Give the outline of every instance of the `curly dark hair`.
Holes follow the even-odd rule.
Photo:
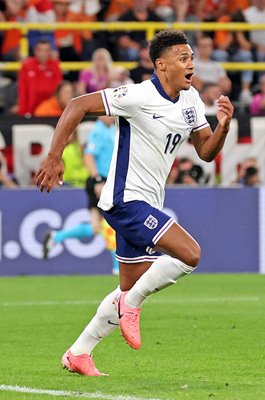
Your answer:
[[[149,54],[152,61],[155,67],[155,63],[156,59],[160,57],[164,51],[168,49],[170,47],[176,45],[188,44],[187,38],[185,34],[183,32],[172,30],[163,30],[159,32],[158,32],[151,41],[150,43]]]

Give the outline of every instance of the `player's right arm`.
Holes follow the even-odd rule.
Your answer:
[[[63,173],[64,171],[62,159],[62,154],[65,147],[71,134],[76,128],[83,118],[86,113],[92,116],[106,115],[105,109],[100,92],[90,93],[73,99],[68,103],[57,124],[53,138],[48,155],[41,164],[40,168],[36,175],[36,183],[40,188],[41,192],[45,191],[50,192],[53,186],[61,183],[63,179]]]

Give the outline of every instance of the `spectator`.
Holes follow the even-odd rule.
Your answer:
[[[243,13],[245,18],[248,23],[264,23],[265,19],[265,0],[252,0],[253,4],[252,6],[244,10]],[[257,60],[261,62],[265,61],[265,30],[250,30],[250,39],[255,48]]]
[[[26,5],[26,18],[25,22],[40,23],[48,23],[53,24],[55,21],[55,13],[53,7],[52,0],[38,0],[30,1],[32,0],[27,0]],[[30,51],[33,55],[35,47],[40,40],[45,40],[49,42],[53,50],[55,50],[54,33],[51,31],[44,31],[30,30],[28,35]]]
[[[199,1],[193,0],[154,0],[152,3],[155,13],[163,20],[167,22],[179,22],[181,23],[187,21],[198,21],[199,10],[200,10],[205,2],[204,0],[197,0]]]
[[[217,22],[222,16],[227,14],[227,6],[228,0],[199,0],[196,9],[196,14],[199,21],[204,22]],[[210,30],[202,32],[198,32],[196,36],[198,41],[199,36],[200,37],[205,36],[209,37],[214,40],[215,31],[208,31]]]
[[[59,52],[59,59],[62,61],[80,61],[80,57],[82,49],[82,47],[80,31],[74,30],[65,30],[61,29],[55,31],[55,41],[56,47]],[[53,6],[56,18],[56,22],[71,22],[71,17],[69,8],[72,0],[53,0]],[[71,71],[64,74],[64,78],[72,82],[77,81],[78,77],[78,71]]]
[[[146,31],[128,31],[119,35],[118,40],[118,59],[128,61],[138,60],[139,56],[139,52],[140,46],[141,41],[146,39]],[[152,11],[148,9],[149,0],[132,0],[132,8],[127,13],[120,15],[119,21],[141,22],[156,21],[158,22],[162,20]]]
[[[193,78],[193,85],[199,92],[205,83],[215,83],[219,85],[222,94],[228,94],[231,89],[231,82],[222,66],[218,63],[212,60],[211,58],[213,51],[213,40],[209,37],[204,36],[198,39],[196,53],[194,61],[195,65],[195,72]]]
[[[240,10],[242,11],[250,6],[250,0],[229,0],[227,3],[227,14],[230,15],[231,15]]]
[[[204,22],[208,22],[217,21],[222,15],[226,14],[228,0],[205,0],[203,1],[199,1],[200,5],[198,9],[199,19]]]
[[[51,54],[51,46],[49,42],[41,39],[36,45],[34,49],[34,56],[28,58],[23,62],[22,67],[19,73],[18,86],[18,114],[24,116],[32,116],[36,108],[42,101],[47,99],[52,96],[56,88],[62,79],[62,74],[57,60],[52,59]]]
[[[117,21],[120,16],[121,15],[129,11],[132,5],[132,0],[111,0],[109,6],[106,11],[105,16],[105,20],[110,22],[113,21]]]
[[[110,74],[110,78],[109,87],[116,88],[120,86],[134,83],[132,79],[130,77],[130,71],[124,67],[120,66],[117,66],[113,68]]]
[[[5,20],[9,22],[23,22],[46,23],[51,23],[55,22],[55,16],[51,0],[36,0],[32,1],[28,0],[6,0],[4,9],[2,13],[2,17],[4,16]],[[19,47],[22,34],[20,30],[14,29],[8,29],[4,35],[1,52],[2,54],[2,58],[6,61],[19,61]],[[53,49],[55,49],[53,32],[49,31],[49,32],[30,30],[28,35],[29,41],[29,48],[32,53],[36,43],[41,39],[44,39],[49,41]]]
[[[262,75],[259,80],[260,92],[258,93],[254,96],[250,105],[250,111],[252,115],[265,115],[265,75]]]
[[[202,86],[200,94],[205,106],[205,114],[209,116],[212,115],[216,115],[217,109],[216,100],[222,95],[221,90],[219,85],[215,83],[207,83]]]
[[[202,183],[206,183],[206,180],[204,178],[204,173],[202,167],[198,165],[195,165],[191,159],[185,157],[179,158],[181,159],[176,159],[172,167],[167,183],[175,184],[179,184],[191,186],[195,187]]]
[[[84,154],[83,153],[83,149],[78,139],[77,133],[75,130],[70,137],[67,145],[64,150],[62,158],[64,165],[64,183],[70,186],[82,188],[84,189],[86,184],[87,179],[89,175],[89,172],[83,161]]]
[[[178,20],[178,16],[176,12],[178,0],[154,0],[153,2],[154,12],[163,20],[167,22],[184,22]]]
[[[100,90],[106,88],[110,78],[110,74],[112,66],[112,59],[110,54],[107,50],[103,48],[99,48],[93,53],[92,58],[92,68],[88,70],[84,70],[80,72],[79,80],[77,86],[77,91],[78,95],[89,93]]]
[[[84,163],[84,153],[83,148],[80,143],[78,139],[77,133],[75,130],[70,137],[65,148],[63,153],[62,158],[64,165],[64,176],[63,174],[64,181],[64,185],[74,187],[85,189],[87,179],[89,175],[89,172],[87,168]]]
[[[260,184],[261,182],[259,175],[259,169],[257,159],[253,157],[250,157],[246,159],[239,165],[238,173],[238,177],[234,183],[243,184],[241,185],[250,186],[255,186]]]
[[[63,111],[70,99],[74,97],[74,93],[73,86],[70,82],[66,81],[62,81],[58,86],[53,96],[48,99],[43,101],[34,111],[34,116],[39,117],[60,117]]]
[[[249,33],[247,32],[237,31],[233,33],[228,31],[224,32],[217,31],[215,37],[215,44],[217,48],[213,53],[213,57],[216,61],[223,62],[231,61],[236,62],[253,62],[252,48],[252,44],[249,38]],[[249,104],[252,98],[250,87],[253,80],[253,71],[249,70],[241,72],[241,79],[239,91],[239,100],[242,106],[250,105]],[[218,20],[220,22],[246,22],[243,14],[240,10],[231,16],[224,16]],[[236,98],[238,97],[236,93]]]
[[[201,10],[205,1],[206,0],[175,0],[176,18],[178,22],[199,22],[202,20],[201,17]],[[186,33],[189,40],[191,47],[195,47],[197,40],[197,38],[201,35],[197,32],[195,31],[191,31]]]
[[[150,78],[154,71],[154,68],[151,60],[149,54],[149,43],[145,40],[140,43],[139,54],[139,59],[138,66],[131,70],[130,72],[130,76],[134,83],[139,83]]]
[[[1,59],[5,61],[19,61],[19,44],[21,37],[21,31],[14,29],[9,29],[3,33],[1,48]],[[25,16],[26,2],[25,0],[18,0],[17,2],[7,1],[2,2],[1,11],[2,11],[1,16],[1,21],[12,22],[17,22],[20,20],[25,20]]]
[[[71,2],[69,9],[69,20],[73,22],[97,22],[97,14],[100,12],[101,8],[100,0],[76,0]],[[96,43],[94,39],[94,35],[92,31],[87,29],[80,32],[82,43],[82,49],[81,58],[84,60],[90,59],[93,52],[96,48]]]
[[[261,184],[261,182],[259,176],[259,170],[255,167],[248,167],[246,170],[242,183],[246,186],[256,186]]]

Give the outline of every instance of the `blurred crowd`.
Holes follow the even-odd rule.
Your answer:
[[[0,32],[1,61],[23,61],[22,66],[18,73],[5,71],[0,74],[0,112],[4,115],[16,115],[28,117],[59,117],[70,99],[76,96],[110,87],[117,87],[124,84],[137,83],[149,78],[153,72],[153,66],[149,56],[149,49],[145,31],[137,30],[116,32],[88,30],[65,30],[45,31],[31,30],[28,35],[30,54],[25,60],[21,60],[19,49],[21,34],[20,30],[10,29]],[[265,23],[265,0],[102,0],[0,0],[0,21],[48,23],[61,22],[129,21],[138,22],[154,21],[175,22],[233,22]],[[200,93],[205,105],[207,115],[216,115],[215,101],[222,94],[230,96],[237,110],[254,116],[265,115],[265,72],[241,71],[225,71],[221,63],[231,61],[246,62],[265,61],[265,31],[217,31],[210,32],[194,31],[186,32],[195,54],[195,73],[193,77],[193,85]],[[201,167],[189,165],[188,173],[182,172],[182,167],[192,160],[181,159],[176,161],[168,182],[194,185],[207,182]],[[59,61],[90,61],[92,66],[81,71],[62,71]],[[113,61],[136,61],[136,67],[130,70],[121,66],[113,65]]]
[[[137,30],[123,31],[69,30],[41,31],[33,30],[28,32],[29,52],[30,56],[25,60],[21,60],[19,46],[22,33],[17,29],[0,30],[1,61],[23,61],[22,67],[18,74],[11,72],[2,72],[0,79],[0,110],[4,113],[24,115],[33,115],[37,106],[44,100],[53,95],[61,80],[68,80],[73,84],[74,95],[86,93],[108,86],[115,86],[125,82],[137,83],[150,77],[154,68],[149,58],[145,31]],[[150,21],[157,22],[234,22],[265,23],[265,0],[112,0],[0,0],[0,21],[45,23],[62,22],[92,22],[109,21],[142,22]],[[218,31],[186,31],[195,53],[195,75],[193,81],[194,86],[209,99],[213,93],[213,88],[210,84],[215,84],[221,93],[228,94],[238,107],[245,108],[255,115],[265,114],[264,101],[258,100],[264,97],[264,85],[262,85],[262,72],[254,72],[250,70],[225,72],[221,62],[246,62],[265,61],[265,30],[235,31]],[[93,68],[85,71],[61,71],[60,61],[88,61],[93,63]],[[137,61],[137,68],[130,71],[121,67],[113,68],[112,61]],[[28,85],[30,93],[28,100],[29,106],[25,105],[25,89]],[[37,86],[37,94],[33,94],[36,81],[43,84]]]

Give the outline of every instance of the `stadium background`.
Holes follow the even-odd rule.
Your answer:
[[[199,241],[204,238],[204,227],[201,223],[201,215],[207,218],[208,226],[215,228],[213,234],[209,236],[210,240],[205,240],[204,258],[201,263],[200,272],[264,272],[264,245],[265,241],[263,223],[263,188],[249,188],[225,189],[229,178],[235,177],[235,167],[243,153],[245,157],[253,155],[258,156],[261,168],[261,178],[264,183],[265,171],[265,146],[263,133],[264,118],[258,118],[259,126],[253,126],[253,117],[246,113],[236,111],[234,120],[237,125],[234,141],[239,144],[229,143],[226,147],[229,156],[223,160],[221,172],[221,184],[218,190],[211,188],[203,190],[189,188],[171,189],[167,191],[172,212],[197,236]],[[68,214],[83,208],[81,221],[86,219],[87,213],[84,209],[84,195],[82,191],[69,193],[68,197],[75,199],[73,207],[67,208],[65,202],[60,202],[65,191],[53,194],[48,198],[39,197],[36,208],[36,190],[28,186],[27,190],[0,191],[0,210],[1,214],[0,237],[0,275],[81,273],[86,274],[107,273],[111,272],[110,263],[101,243],[102,239],[98,236],[89,243],[81,243],[77,240],[71,240],[62,245],[58,246],[47,267],[41,260],[41,245],[43,234],[47,228],[61,228],[69,218]],[[47,152],[50,141],[57,119],[41,118],[8,117],[0,114],[2,147],[13,148],[13,167],[20,181],[27,183],[27,175],[38,168],[39,163]],[[107,22],[39,24],[11,22],[1,22],[0,30],[16,29],[22,32],[20,40],[20,56],[22,60],[29,55],[29,46],[28,35],[31,30],[38,28],[40,32],[54,31],[59,28],[67,30],[76,29],[81,31],[85,29],[113,32],[123,30],[145,30],[147,40],[151,39],[156,31],[165,28],[183,29],[187,32],[226,30],[232,31],[264,29],[264,24],[228,23],[178,23],[148,22],[144,23],[124,22]],[[28,235],[21,234],[21,230],[30,210],[35,210],[37,216],[38,208],[56,212],[59,219],[55,226],[49,225],[49,217],[43,218]],[[265,71],[265,63],[245,63],[231,62],[222,64],[227,71],[251,69],[255,71]],[[61,62],[62,70],[78,71],[91,66],[91,62]],[[0,67],[1,71],[19,71],[21,62],[1,62]],[[79,137],[82,143],[94,121],[80,124]],[[114,65],[118,64],[130,69],[135,66],[136,62],[115,61]],[[223,242],[226,237],[230,247],[226,249],[214,244]],[[36,144],[40,146],[37,154],[31,154],[31,148]],[[227,221],[230,221],[231,235],[227,235]],[[19,208],[14,206],[13,200],[20,198]],[[78,256],[80,249],[87,247],[82,257]],[[213,128],[215,123],[215,117],[208,117]],[[259,139],[255,144],[254,135],[259,130]],[[189,203],[189,198],[193,200],[195,195],[196,207]],[[225,161],[234,157],[234,165]],[[181,198],[185,195],[184,208]],[[231,198],[231,203],[224,199]]]

